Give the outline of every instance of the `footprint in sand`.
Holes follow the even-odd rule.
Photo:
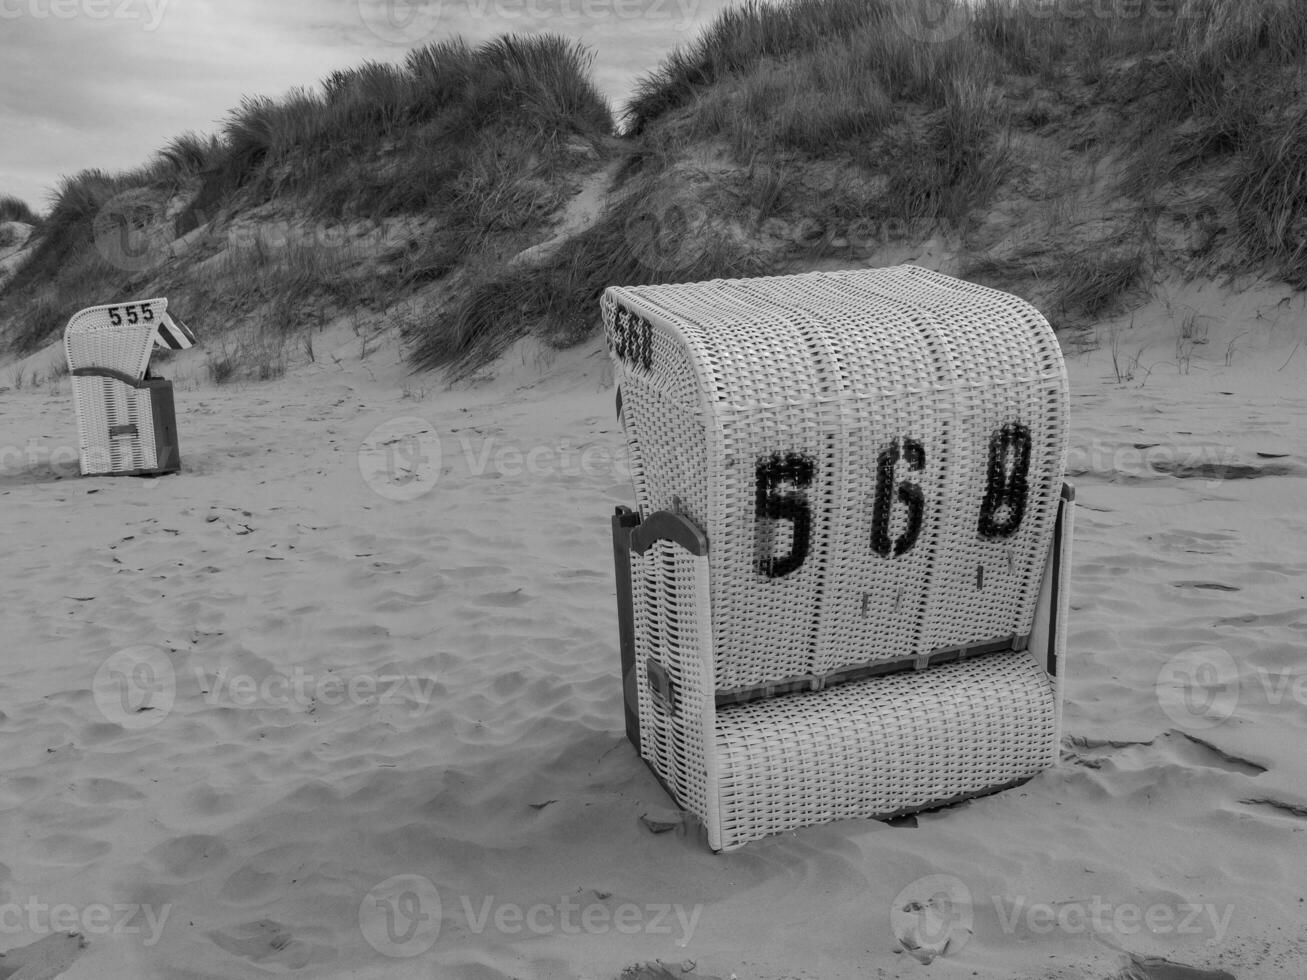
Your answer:
[[[950,953],[957,954],[969,942],[973,929],[972,895],[970,891],[962,881],[954,876],[937,874],[923,877],[912,882],[899,892],[891,907],[890,921],[892,932],[903,950],[923,964],[928,965],[936,958]]]
[[[1127,961],[1121,971],[1111,980],[1237,980],[1232,974],[1224,970],[1191,967],[1158,957],[1142,957],[1127,953]]]
[[[609,577],[607,571],[598,571],[591,569],[569,569],[554,573],[554,578],[566,580],[570,581],[580,579],[601,579],[605,580]]]
[[[1307,820],[1307,803],[1294,803],[1279,799],[1266,797],[1240,799],[1239,803],[1249,806],[1269,809],[1274,815]]]
[[[485,593],[477,597],[473,601],[476,605],[501,608],[506,608],[518,606],[530,601],[535,598],[519,588],[509,591]]]
[[[215,930],[207,933],[208,938],[224,951],[258,964],[277,965],[290,969],[301,969],[315,959],[321,961],[324,957],[314,957],[314,948],[307,943],[295,938],[289,928],[269,918],[236,925],[224,930]]]
[[[73,932],[47,936],[39,941],[22,947],[12,948],[0,954],[0,980],[51,980],[65,972],[81,954],[88,942],[80,933]]]
[[[705,974],[693,972],[694,968],[690,963],[677,964],[670,967],[660,961],[632,964],[623,970],[620,980],[719,980]]]
[[[1182,769],[1206,768],[1255,777],[1267,772],[1267,767],[1254,761],[1230,754],[1208,741],[1186,732],[1172,730],[1146,742],[1132,741],[1115,741],[1074,736],[1064,739],[1062,754],[1063,761],[1076,766],[1097,770],[1109,765],[1118,772],[1155,772],[1163,768]]]

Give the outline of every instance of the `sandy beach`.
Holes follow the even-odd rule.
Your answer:
[[[1062,763],[1018,789],[894,824],[852,821],[795,831],[716,856],[682,819],[624,737],[608,516],[633,499],[606,352],[598,341],[558,354],[522,342],[477,381],[450,390],[437,375],[409,375],[394,336],[381,335],[367,353],[343,324],[316,335],[317,356],[274,382],[215,386],[206,379],[204,342],[158,368],[175,381],[182,473],[151,479],[79,477],[69,380],[14,387],[10,366],[0,376],[0,497],[5,529],[0,591],[0,948],[0,980],[251,977],[611,980],[621,976],[774,980],[958,977],[1035,980],[1127,977],[1298,980],[1307,975],[1307,514],[1302,505],[1307,463],[1307,299],[1266,283],[1238,293],[1178,285],[1066,352],[1072,392],[1070,476],[1079,490]],[[945,923],[949,947],[932,959],[912,939],[931,914]],[[27,360],[30,374],[62,356],[57,345]]]

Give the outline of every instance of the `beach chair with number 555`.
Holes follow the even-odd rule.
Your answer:
[[[1017,297],[918,268],[903,266],[743,280],[609,288],[600,301],[632,467],[637,509],[619,508],[613,522],[627,735],[677,804],[702,820],[712,850],[726,850],[774,833],[847,818],[891,818],[1015,786],[1056,763],[1059,746],[1073,491],[1064,483],[1069,391],[1059,344],[1045,318]]]
[[[184,323],[167,313],[167,299],[155,299],[102,305],[81,310],[70,319],[64,334],[79,436],[80,468],[83,475],[149,475],[176,472],[180,467],[172,382],[148,376],[149,361],[154,348],[184,349],[194,345],[194,337]]]

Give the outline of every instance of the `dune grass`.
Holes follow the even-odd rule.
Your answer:
[[[223,142],[215,135],[206,136],[192,132],[187,132],[169,140],[157,153],[158,158],[168,167],[178,174],[189,175],[203,173],[212,169],[221,158],[224,151]]]
[[[984,101],[972,98],[970,108],[958,98],[1025,74],[1052,84],[1072,76],[1096,84],[1109,63],[1133,63],[1127,99],[1146,97],[1149,110],[1139,121],[1141,131],[1185,116],[1228,113],[1236,73],[1276,66],[1300,68],[1307,50],[1307,5],[1271,0],[1137,0],[1133,3],[1059,6],[1010,0],[823,0],[771,3],[750,1],[724,11],[695,41],[674,50],[657,69],[642,78],[623,112],[628,133],[645,133],[655,124],[689,112],[695,121],[678,130],[690,140],[728,133],[737,156],[774,140],[817,155],[838,152],[896,122],[895,100],[955,112],[966,135],[993,125]],[[927,40],[922,32],[930,24],[943,27]]]
[[[345,248],[255,247],[233,251],[218,272],[195,290],[194,300],[241,318],[257,310],[271,329],[282,334],[313,325],[351,306],[380,309],[482,255],[492,263],[524,247],[560,204],[575,142],[590,146],[611,136],[613,121],[609,107],[589,80],[590,57],[581,46],[556,36],[504,37],[475,48],[455,39],[411,51],[403,67],[371,63],[329,76],[319,93],[299,89],[280,102],[246,98],[224,127],[222,179],[249,203],[290,198],[319,219],[359,218],[371,223],[417,214],[436,218],[423,236],[386,248],[386,270],[366,276]],[[234,281],[243,284],[237,293],[221,287]]]
[[[72,177],[61,178],[50,210],[32,254],[8,282],[4,292],[9,296],[21,293],[26,285],[51,277],[52,272],[62,267],[73,253],[84,248],[92,238],[92,222],[104,206],[121,189],[122,180],[98,170],[86,170]]]
[[[967,267],[997,286],[1010,282],[1044,290],[1043,308],[1069,324],[1097,318],[1132,303],[1166,262],[1195,255],[1223,268],[1260,268],[1307,286],[1307,107],[1300,76],[1307,59],[1307,4],[1267,0],[1171,0],[1055,5],[1024,0],[747,0],[728,9],[643,79],[621,112],[622,132],[591,78],[591,54],[576,42],[554,35],[507,36],[476,46],[455,38],[413,49],[401,64],[368,62],[276,99],[250,95],[230,112],[216,135],[181,134],[135,171],[113,175],[89,170],[61,182],[28,261],[0,291],[5,337],[21,350],[44,341],[75,309],[115,292],[158,287],[276,339],[352,309],[382,310],[439,282],[451,302],[405,324],[413,365],[465,375],[529,330],[560,346],[590,335],[603,286],[789,271],[824,258],[862,262],[881,245],[945,234],[964,243],[1003,206],[1047,182],[1029,146],[1086,177],[1033,207],[1049,213],[1040,238],[1003,253],[976,255]],[[301,243],[233,245],[229,228],[286,215],[321,229],[400,222],[410,231],[368,254]],[[196,272],[183,263],[124,266],[95,244],[112,201],[109,243],[157,234],[162,245],[207,223],[219,235],[196,258],[225,247],[228,255]],[[586,173],[620,159],[606,212],[540,259],[518,261],[517,253],[547,237],[552,219]],[[1210,210],[1195,241],[1168,242],[1158,227],[1186,222],[1174,200]],[[1105,193],[1118,215],[1088,234],[1080,228]],[[1095,162],[1112,159],[1108,189],[1090,189]],[[31,214],[10,199],[0,199],[0,213]]]
[[[110,175],[98,170],[89,170],[61,179],[50,210],[34,234],[28,256],[0,289],[0,306],[11,320],[5,335],[11,349],[23,354],[32,351],[58,331],[75,311],[94,303],[122,279],[122,271],[95,248],[96,223],[110,202],[147,181],[143,173]]]
[[[32,253],[0,291],[0,304],[10,321],[5,333],[11,347],[24,352],[43,342],[74,310],[149,282],[163,261],[168,241],[215,219],[274,202],[327,222],[350,218],[378,221],[392,215],[428,215],[441,230],[426,246],[423,265],[393,285],[408,289],[441,276],[485,247],[501,247],[531,233],[553,212],[579,146],[595,147],[613,136],[612,110],[590,80],[591,55],[582,45],[557,35],[504,36],[476,47],[455,39],[412,50],[403,65],[369,63],[330,75],[318,89],[296,89],[280,99],[250,95],[231,111],[218,135],[183,134],[170,140],[145,166],[119,175],[92,170],[61,179]],[[302,308],[309,293],[324,292],[326,303],[350,301],[341,292],[355,284],[305,270],[304,256],[287,254],[265,263],[247,296],[265,295],[269,316],[280,325],[300,322],[285,312]],[[162,281],[184,290],[185,279],[169,272]],[[168,206],[185,191],[180,213],[169,218]],[[122,262],[123,241],[132,261]]]
[[[1238,248],[1252,264],[1266,264],[1278,269],[1285,278],[1299,288],[1307,288],[1307,107],[1306,103],[1295,110],[1281,110],[1263,130],[1251,138],[1239,159],[1240,164],[1228,187],[1238,213]]]
[[[884,27],[890,10],[886,0],[822,0],[788,4],[748,1],[725,9],[691,44],[675,48],[658,68],[638,82],[635,93],[625,107],[626,132],[638,136],[654,121],[692,102],[697,94],[731,76],[747,76],[766,59],[778,59],[819,48],[832,39],[847,38],[863,26]]]
[[[608,285],[697,280],[762,274],[766,267],[751,247],[732,234],[728,225],[696,222],[692,238],[670,224],[668,217],[680,212],[660,199],[655,186],[647,185],[627,195],[593,225],[570,238],[542,262],[528,267],[491,267],[472,276],[459,296],[435,317],[409,328],[410,360],[417,369],[445,367],[454,379],[468,376],[525,334],[534,334],[555,347],[568,347],[588,337],[594,329],[599,296]]]
[[[12,195],[0,195],[0,223],[15,221],[35,226],[41,223],[40,218],[34,213],[26,202]]]
[[[262,201],[291,190],[304,193],[320,213],[407,213],[443,203],[441,190],[459,170],[460,157],[484,138],[510,134],[519,167],[530,156],[547,157],[569,138],[593,139],[608,136],[614,127],[611,110],[590,79],[591,56],[582,46],[559,35],[505,36],[473,48],[461,40],[442,41],[410,51],[403,66],[371,62],[354,69],[334,72],[318,90],[298,89],[277,102],[267,97],[248,97],[230,113],[223,129],[223,173],[232,188],[243,188]],[[358,190],[358,163],[371,164],[378,173]],[[389,154],[384,167],[375,167],[377,153]],[[439,162],[452,151],[451,161]]]

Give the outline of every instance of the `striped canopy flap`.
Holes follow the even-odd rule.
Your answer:
[[[194,334],[178,317],[169,313],[167,298],[158,298],[101,305],[82,310],[72,317],[65,331],[65,344],[70,370],[75,373],[90,371],[117,371],[131,381],[142,379],[154,349],[180,350],[192,347],[196,341]]]
[[[157,347],[175,350],[180,350],[192,347],[196,341],[194,334],[181,319],[165,311],[160,319],[159,325],[154,337],[154,342]]]

